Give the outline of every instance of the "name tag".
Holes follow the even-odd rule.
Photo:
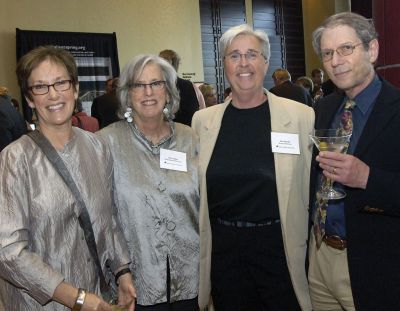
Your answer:
[[[271,132],[271,138],[272,152],[276,153],[295,154],[300,154],[299,139],[299,135],[297,134],[285,133]]]
[[[164,149],[160,149],[160,168],[179,171],[187,172],[186,154],[187,153],[170,150]]]

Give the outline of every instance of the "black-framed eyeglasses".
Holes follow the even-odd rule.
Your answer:
[[[333,50],[334,49],[329,49],[321,50],[321,58],[323,62],[326,62],[332,60],[334,53],[335,52],[336,52],[341,56],[346,56],[351,55],[356,47],[363,44],[363,43],[354,44],[350,43],[346,43]]]
[[[35,95],[44,95],[48,93],[51,86],[52,87],[53,87],[55,91],[60,92],[66,91],[70,89],[72,84],[72,80],[61,80],[51,84],[39,84],[28,87],[29,90]]]
[[[254,50],[250,50],[245,53],[240,53],[237,51],[230,52],[230,53],[225,56],[225,58],[234,63],[240,62],[243,56],[247,61],[255,61],[259,56],[263,56],[265,59],[265,57],[261,51]]]
[[[160,80],[159,81],[155,81],[147,84],[145,83],[133,83],[131,87],[131,89],[135,92],[142,92],[146,90],[148,85],[153,91],[159,91],[165,88],[166,81]]]

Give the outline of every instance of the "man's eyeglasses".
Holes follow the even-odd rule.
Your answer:
[[[147,84],[143,83],[136,83],[132,84],[131,89],[135,92],[142,92],[146,90],[148,85],[153,91],[159,91],[163,89],[164,89],[166,82],[161,80],[159,81],[155,81]]]
[[[332,60],[333,56],[335,51],[341,56],[346,56],[351,55],[356,47],[363,44],[364,43],[359,43],[354,45],[350,43],[346,43],[338,47],[336,50],[331,49],[321,50],[321,58],[323,62],[326,62]]]
[[[247,61],[255,61],[258,57],[263,56],[265,59],[265,57],[262,52],[254,50],[250,50],[245,53],[240,53],[236,51],[234,51],[226,55],[225,58],[234,63],[241,61],[243,55]]]
[[[51,86],[52,87],[53,87],[55,91],[60,92],[66,91],[70,89],[72,84],[72,80],[61,80],[51,84],[39,84],[28,87],[29,90],[35,95],[44,95],[48,93]]]

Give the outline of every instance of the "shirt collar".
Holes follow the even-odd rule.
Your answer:
[[[379,94],[382,84],[381,80],[379,79],[377,75],[376,74],[370,84],[353,99],[356,103],[356,107],[358,107],[362,113],[363,114],[365,114],[371,107],[374,103]],[[346,96],[345,101],[348,99]]]

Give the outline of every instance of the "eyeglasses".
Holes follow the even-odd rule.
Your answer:
[[[53,87],[55,91],[60,92],[66,91],[70,89],[72,84],[72,80],[62,80],[58,81],[53,84],[40,84],[34,85],[27,88],[35,95],[44,95],[48,93],[51,86],[52,87]]]
[[[236,51],[234,51],[226,55],[225,58],[234,63],[241,61],[243,55],[247,61],[255,61],[259,56],[263,56],[265,59],[265,57],[262,52],[254,50],[250,50],[245,53],[240,53]]]
[[[351,55],[356,47],[363,44],[364,43],[359,43],[354,45],[350,43],[346,43],[338,47],[336,50],[331,49],[321,50],[321,58],[323,62],[326,62],[332,60],[333,56],[335,51],[341,56],[346,56]]]
[[[136,83],[132,84],[131,89],[135,92],[144,92],[147,88],[148,85],[153,91],[159,91],[163,89],[164,89],[166,82],[161,80],[159,81],[155,81],[147,84],[143,83]]]

